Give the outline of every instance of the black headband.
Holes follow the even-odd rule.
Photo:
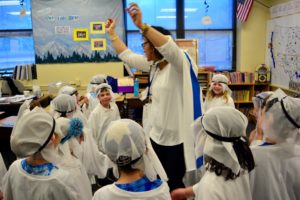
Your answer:
[[[300,128],[300,125],[298,124],[297,123],[289,114],[286,109],[284,105],[283,101],[287,96],[283,98],[280,102],[282,109],[284,113],[287,118],[296,128]]]
[[[77,90],[73,91],[70,95],[71,96],[75,95],[73,94],[78,94]]]
[[[142,158],[143,155],[141,155],[141,156],[133,160],[132,161],[130,156],[120,156],[116,161],[117,166],[121,167],[134,164],[135,163]]]
[[[202,127],[207,134],[213,138],[219,141],[230,142],[234,142],[240,139],[242,137],[223,137],[215,134],[205,129],[205,128],[202,121],[203,120],[203,116],[201,119],[201,123]]]
[[[288,96],[283,97],[280,101],[280,104],[283,111],[283,112],[288,120],[289,121],[297,128],[300,128],[300,125],[298,124],[297,123],[291,116],[287,111],[284,105],[283,100]],[[271,100],[267,103],[267,110],[269,110],[275,103],[279,102],[278,98],[275,98]]]
[[[53,120],[53,124],[52,129],[47,139],[44,143],[38,150],[38,152],[42,151],[49,142],[52,137],[53,136],[56,124],[55,120],[56,119],[52,118]]]

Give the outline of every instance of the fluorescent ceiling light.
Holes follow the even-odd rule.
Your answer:
[[[176,12],[176,9],[174,8],[163,8],[159,11],[162,12]]]
[[[185,12],[195,12],[199,9],[195,8],[185,8],[185,10],[184,8]]]
[[[156,16],[156,18],[163,19],[173,19],[177,17],[175,16]],[[188,16],[184,16],[184,18],[188,18]]]
[[[20,15],[20,12],[8,12],[8,14],[13,15]],[[30,15],[32,13],[30,11],[26,11],[26,15]]]
[[[176,12],[176,8],[163,8],[159,10],[161,11],[159,12]],[[199,9],[195,8],[185,8],[184,11],[187,12],[195,12]]]
[[[0,1],[0,6],[7,6],[16,5],[20,5],[20,1],[16,1],[15,0],[11,1]]]

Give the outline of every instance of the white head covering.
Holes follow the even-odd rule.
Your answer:
[[[229,81],[227,77],[225,75],[221,74],[214,74],[212,78],[212,83],[220,83],[222,85],[223,89],[223,94],[226,90],[230,96],[232,92],[228,86]],[[213,88],[213,84],[211,84],[209,90],[210,92]]]
[[[58,94],[67,94],[72,96],[72,95],[76,94],[77,90],[77,89],[71,86],[67,85],[65,86],[64,86],[61,88],[60,89]]]
[[[40,152],[44,159],[50,162],[57,163],[59,159],[55,145],[50,141],[54,133],[60,134],[59,130],[53,117],[38,107],[36,107],[31,111],[25,114],[20,118],[17,126],[11,138],[10,142],[12,151],[16,154],[16,156],[20,158],[24,158],[32,155],[38,152]]]
[[[28,100],[25,100],[20,107],[18,112],[16,121],[12,131],[12,133],[13,135],[16,128],[18,122],[21,117],[25,114],[29,112],[30,112],[30,104],[32,101],[32,99]]]
[[[219,107],[217,108],[213,108],[208,111],[201,117],[196,120],[194,124],[194,128],[196,135],[196,154],[197,158],[206,155],[223,164],[227,167],[231,169],[233,173],[237,174],[241,171],[241,166],[239,162],[237,155],[238,151],[234,149],[241,144],[247,142],[241,137],[246,135],[246,129],[248,121],[246,116],[242,113],[236,109],[229,107]]]
[[[76,101],[72,96],[65,94],[60,94],[52,100],[50,108],[51,108],[50,112],[54,118],[58,118],[59,117],[63,114],[67,114],[66,115],[68,118],[73,116],[73,115],[76,111]]]
[[[262,117],[262,127],[264,134],[264,136],[278,143],[289,141],[294,143],[294,142],[298,143],[299,134],[300,122],[300,110],[299,112],[300,104],[300,99],[291,97],[286,95],[282,90],[278,89],[274,94],[270,96],[266,104],[265,111]]]
[[[260,110],[262,107],[265,99],[272,95],[275,92],[269,91],[264,91],[266,92],[262,92],[254,96],[252,99],[254,106],[255,107]]]
[[[107,82],[106,78],[108,77],[105,75],[100,74],[93,76],[88,86],[87,87],[87,93],[94,92],[95,92],[96,87],[102,83],[106,83]]]
[[[78,141],[77,142],[76,137],[80,136],[83,132],[83,122],[78,118],[73,118],[69,119],[67,118],[61,117],[56,120],[62,134],[62,138],[60,144],[59,149],[62,154],[67,157],[70,156],[70,152],[72,152],[77,158],[81,157],[82,153],[82,148]]]
[[[149,138],[146,138],[145,134],[142,127],[137,123],[132,120],[128,119],[121,119],[116,121],[111,122],[107,130],[104,135],[103,140],[103,147],[108,157],[115,163],[119,166],[125,166],[131,164],[133,168],[137,168],[143,171],[150,180],[156,180],[158,174],[162,180],[167,180],[167,176],[160,162],[151,145]]]
[[[111,95],[113,95],[112,90],[112,88],[109,84],[105,83],[101,83],[101,84],[97,86],[95,90],[96,94],[97,97],[101,92],[102,89],[104,88],[108,89]]]

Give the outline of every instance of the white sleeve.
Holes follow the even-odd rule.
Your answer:
[[[156,48],[163,56],[166,60],[180,72],[182,72],[183,64],[185,57],[183,49],[180,48],[170,36],[169,39],[167,43],[160,47],[156,47]],[[189,64],[188,66],[190,66]]]
[[[150,68],[151,62],[147,61],[147,58],[145,56],[134,53],[131,50],[127,49],[118,55],[121,60],[126,63],[131,67],[148,72],[149,72]]]

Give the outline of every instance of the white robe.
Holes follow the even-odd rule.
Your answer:
[[[251,200],[250,186],[249,181],[249,175],[250,174],[246,173],[240,176],[233,180],[229,180],[225,181],[224,177],[215,175],[215,174],[216,173],[207,171],[202,178],[199,183],[193,186],[193,190],[195,194],[195,200],[235,200],[233,199],[240,200]]]
[[[210,109],[216,107],[225,106],[229,106],[235,108],[234,102],[231,96],[227,95],[228,100],[227,102],[225,101],[227,100],[222,97],[217,97],[213,98],[210,100],[205,100],[203,106],[203,111],[206,112]]]
[[[250,174],[250,181],[253,199],[276,200],[299,200],[300,198],[300,146],[295,145],[285,143],[287,144],[281,144],[266,146],[255,146],[251,147],[256,165],[254,169]]]
[[[98,150],[98,146],[97,146],[95,141],[89,128],[85,128],[84,130],[85,134],[84,137],[85,135],[84,141],[81,143],[83,150],[81,158],[81,161],[85,168],[90,178],[93,175],[97,175],[98,178],[102,178],[106,177],[108,168],[112,168],[116,165],[107,157],[107,155]]]
[[[197,66],[192,60],[192,71],[190,68],[190,64],[183,50],[179,48],[173,40],[169,38],[168,42],[162,46],[157,48],[158,50],[168,62],[168,64],[154,76],[150,90],[152,95],[152,103],[149,118],[150,123],[149,127],[151,127],[150,134],[151,139],[160,145],[173,146],[182,143],[184,144],[184,150],[185,162],[187,171],[195,169],[194,140],[194,135],[191,128],[191,125],[194,120],[193,95],[191,77],[191,71],[197,76],[198,70]],[[141,55],[135,54],[129,50],[126,50],[119,54],[120,59],[132,66],[144,70],[149,71],[150,62],[148,62],[146,57]],[[199,94],[201,94],[201,89]]]
[[[105,108],[99,103],[98,104],[91,114],[88,121],[89,127],[98,147],[100,151],[104,152],[104,150],[102,144],[102,138],[110,122],[120,119],[120,115],[119,110],[115,102],[110,102],[110,107],[109,109]]]
[[[69,172],[73,176],[75,180],[75,184],[77,184],[78,190],[80,197],[80,199],[84,199],[89,200],[92,198],[92,194],[91,185],[86,171],[80,160],[71,155],[68,151],[67,153],[69,147],[68,143],[64,143],[62,148],[65,148],[65,153],[63,157],[62,156],[62,161],[59,165],[59,167]]]
[[[0,154],[0,191],[2,191],[1,183],[2,179],[6,173],[7,171],[5,164],[2,157],[1,152]]]
[[[10,167],[2,182],[4,197],[5,200],[36,200],[34,199],[43,200],[47,200],[51,199],[56,200],[60,199],[67,200],[80,200],[77,186],[72,174],[66,171],[61,169],[53,170],[50,176],[45,176],[31,175],[22,169],[21,164],[21,160],[16,160]]]
[[[113,184],[105,186],[99,189],[94,195],[93,200],[130,200],[134,199],[139,200],[171,200],[171,198],[169,192],[169,188],[168,186],[164,181],[159,187],[149,191],[141,192],[131,192],[123,190],[119,188],[115,185]]]

